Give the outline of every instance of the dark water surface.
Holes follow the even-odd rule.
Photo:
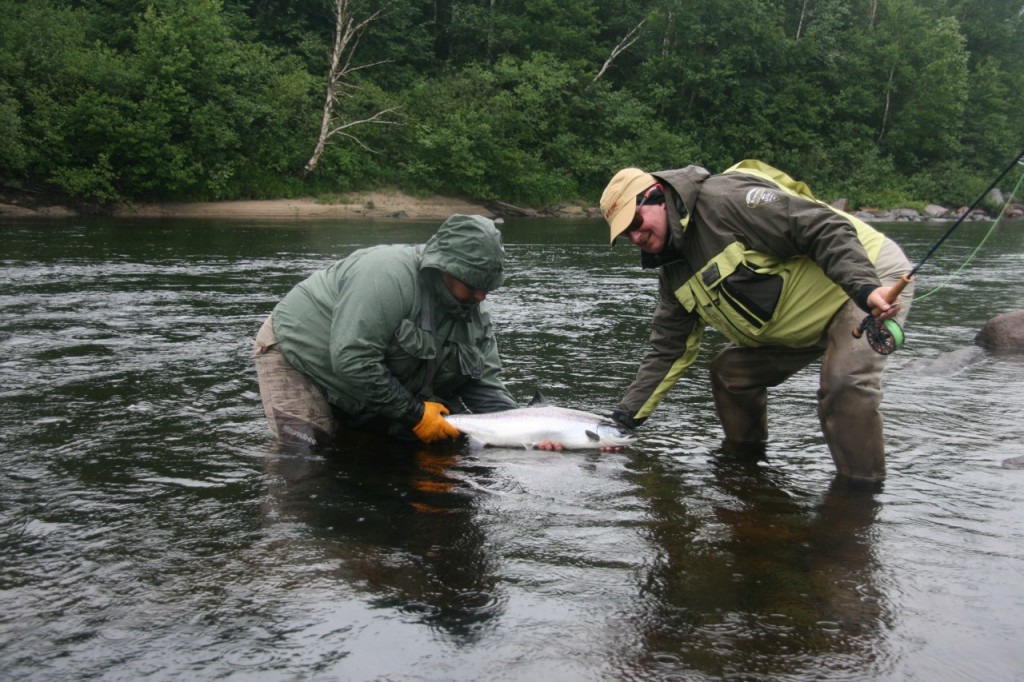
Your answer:
[[[961,276],[911,311],[907,346],[892,358],[885,384],[890,479],[875,494],[836,488],[814,411],[814,370],[772,392],[770,461],[752,468],[721,460],[705,368],[722,337],[710,335],[701,359],[641,432],[641,443],[621,454],[508,450],[429,452],[358,438],[320,456],[282,451],[268,438],[248,351],[256,328],[280,297],[309,272],[364,245],[426,240],[438,223],[74,222],[0,223],[0,680],[818,680],[1024,680],[1024,471],[1002,467],[1003,460],[1024,455],[1024,362],[973,351],[970,341],[985,319],[1024,305],[1024,225],[1005,223]],[[561,405],[606,412],[631,379],[646,341],[655,281],[637,268],[633,248],[607,248],[599,221],[507,223],[509,285],[492,295],[508,384],[524,403],[538,386]],[[981,239],[989,225],[965,224],[921,271],[917,291],[924,293],[955,269]],[[947,225],[888,226],[916,263]]]

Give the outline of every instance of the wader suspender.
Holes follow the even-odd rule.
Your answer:
[[[421,304],[420,327],[432,336],[435,346],[435,356],[427,360],[427,368],[423,384],[417,395],[424,400],[431,398],[433,394],[433,381],[437,368],[437,357],[441,350],[437,341],[432,321],[432,306],[428,291],[428,284],[422,270],[419,270],[419,280],[421,292]],[[413,247],[417,258],[421,257],[425,249],[425,245],[421,244]]]
[[[421,270],[420,277],[421,299],[421,308],[420,325],[423,330],[429,332],[435,343],[435,356],[427,360],[427,368],[423,385],[418,394],[420,398],[427,399],[431,397],[433,393],[432,387],[433,379],[437,369],[437,353],[441,352],[437,345],[437,341],[432,324],[431,313],[431,302],[429,297],[427,284]]]

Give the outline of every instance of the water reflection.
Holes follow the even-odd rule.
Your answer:
[[[276,443],[264,462],[269,479],[263,504],[265,524],[301,524],[303,540],[313,544],[336,578],[373,596],[369,602],[375,608],[392,609],[414,622],[421,622],[451,635],[472,640],[489,621],[501,614],[503,601],[497,581],[494,558],[488,555],[483,533],[475,521],[473,491],[451,472],[459,464],[457,452],[429,451],[366,434],[342,433],[343,448],[308,452]]]
[[[652,516],[648,532],[661,553],[642,589],[647,609],[640,618],[645,634],[646,663],[670,679],[684,679],[695,670],[715,678],[772,679],[864,672],[866,663],[878,658],[888,617],[884,598],[876,584],[876,565],[871,539],[879,505],[875,495],[836,483],[822,496],[808,495],[784,475],[766,466],[716,457],[698,486],[666,486],[674,473],[645,458],[644,478]]]

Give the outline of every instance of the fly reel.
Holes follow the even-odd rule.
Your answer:
[[[894,319],[879,320],[871,314],[863,319],[857,330],[860,334],[855,334],[858,338],[862,334],[866,336],[869,346],[876,352],[883,355],[887,355],[902,347],[904,342],[904,333],[900,325]]]
[[[853,330],[852,335],[856,338],[866,335],[870,347],[879,354],[887,355],[902,347],[904,340],[904,334],[900,324],[893,319],[880,320],[875,316],[881,313],[880,308],[875,307],[869,315],[865,317],[857,328]],[[913,272],[902,277],[887,293],[886,299],[889,304],[893,304],[897,300],[900,293],[912,280]]]

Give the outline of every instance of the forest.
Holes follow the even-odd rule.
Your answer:
[[[699,164],[716,173],[744,158],[759,158],[807,182],[821,199],[847,198],[855,208],[921,204],[966,205],[1024,146],[1024,1],[1000,0],[0,0],[0,185],[9,190],[54,191],[90,206],[143,201],[192,201],[334,195],[361,189],[395,188],[417,195],[437,194],[531,206],[596,201],[609,178],[625,165],[654,170]]]

